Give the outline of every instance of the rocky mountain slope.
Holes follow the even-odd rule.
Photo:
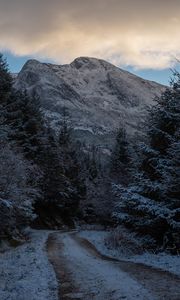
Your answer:
[[[62,114],[64,107],[68,108],[69,113],[71,116],[76,135],[81,141],[85,141],[88,144],[94,144],[99,146],[105,154],[113,142],[114,131],[122,124],[127,129],[128,135],[132,137],[142,136],[143,130],[142,122],[145,118],[147,114],[147,107],[153,105],[154,101],[154,97],[159,96],[164,88],[162,85],[142,79],[103,60],[93,58],[81,57],[76,59],[70,65],[57,65],[46,63],[41,63],[35,60],[29,60],[24,66],[15,81],[15,87],[18,89],[26,89],[31,93],[37,94],[40,98],[46,118],[54,128],[58,130]]]

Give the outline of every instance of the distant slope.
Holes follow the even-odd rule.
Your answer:
[[[56,65],[39,62],[35,60],[30,60],[24,65],[15,82],[16,89],[26,89],[31,93],[35,93],[40,97],[46,118],[49,120],[52,126],[58,129],[63,107],[67,107],[72,118],[73,124],[76,130],[76,136],[87,143],[94,143],[106,151],[112,143],[114,132],[121,123],[127,130],[129,136],[134,137],[141,136],[143,132],[143,128],[141,124],[147,115],[147,107],[153,105],[153,100],[155,96],[159,96],[165,87],[157,83],[145,80],[119,68],[105,61],[94,58],[82,57],[75,59],[70,65]]]

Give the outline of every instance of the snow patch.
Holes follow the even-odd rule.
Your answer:
[[[163,270],[168,271],[179,276],[180,276],[180,256],[174,256],[164,253],[153,254],[148,252],[138,255],[133,255],[131,251],[128,252],[130,253],[124,253],[128,251],[125,249],[120,249],[116,248],[112,249],[113,248],[109,249],[106,244],[106,241],[111,233],[108,231],[93,231],[86,230],[81,232],[78,235],[83,238],[85,238],[95,245],[98,250],[103,254],[109,256],[126,261],[129,261],[138,263],[142,263],[152,267],[159,268]]]
[[[47,256],[46,252],[45,245],[49,232],[45,231],[30,231],[30,242],[23,245],[0,254],[0,264],[1,268],[0,277],[0,300],[8,300],[6,299],[14,300],[51,300],[58,300],[57,291],[57,283],[55,274],[52,267],[49,262]]]

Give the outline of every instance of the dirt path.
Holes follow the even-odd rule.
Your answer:
[[[59,295],[61,300],[77,299],[90,300],[115,300],[126,299],[130,300],[137,299],[149,299],[178,300],[180,293],[180,281],[178,277],[168,272],[146,266],[142,264],[121,261],[102,255],[97,250],[90,242],[85,239],[81,238],[74,234],[66,233],[54,233],[49,236],[47,245],[49,258],[54,267],[59,283]]]

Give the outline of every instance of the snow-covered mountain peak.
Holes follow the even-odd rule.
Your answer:
[[[145,80],[119,68],[103,60],[94,58],[83,57],[79,57],[69,64],[63,65],[58,65],[47,63],[42,63],[36,60],[29,60],[24,66],[16,79],[15,86],[18,89],[26,89],[31,93],[35,93],[40,97],[45,116],[52,126],[58,130],[64,106],[69,110],[77,137],[87,143],[94,143],[107,150],[113,139],[114,133],[120,124],[125,127],[129,135],[134,138],[143,134],[143,130],[142,121],[147,117],[147,107],[154,105],[154,97],[159,96],[164,89],[164,86],[150,81]]]
[[[31,59],[27,60],[27,61],[24,65],[22,69],[23,72],[23,69],[29,68],[36,67],[36,66],[41,64],[38,60],[34,59]]]
[[[105,70],[110,69],[114,67],[113,65],[101,59],[94,58],[88,57],[78,57],[80,58],[76,58],[70,65],[74,68],[79,69],[88,69],[90,72],[93,69],[104,68]]]

